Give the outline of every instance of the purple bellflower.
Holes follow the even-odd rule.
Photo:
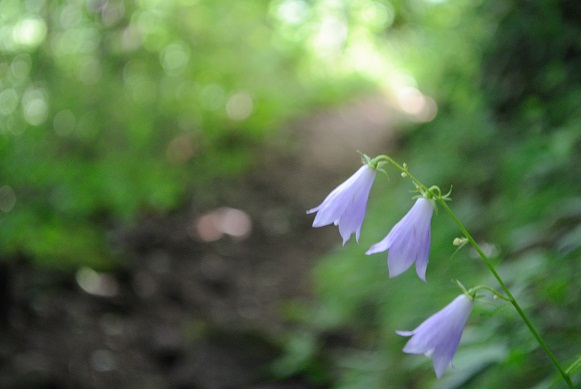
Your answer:
[[[441,310],[431,316],[413,331],[396,331],[397,334],[411,337],[403,349],[403,352],[411,354],[424,354],[429,357],[433,357],[433,362],[435,373],[439,380],[449,365],[452,366],[452,359],[459,344],[464,327],[473,307],[473,301],[466,295],[462,294]]]
[[[388,268],[390,277],[392,278],[404,272],[415,262],[417,274],[421,280],[426,281],[425,275],[428,263],[430,247],[430,239],[431,235],[430,226],[431,218],[434,210],[434,206],[432,202],[424,197],[419,197],[411,209],[392,229],[384,239],[370,247],[366,254],[368,255],[389,250],[388,255]]]
[[[368,165],[364,165],[348,179],[331,192],[320,205],[307,211],[307,214],[318,212],[313,223],[313,227],[320,227],[328,225],[332,223],[338,226],[340,234],[343,239],[343,246],[355,232],[356,236],[356,240],[359,241],[360,231],[366,211],[367,203],[371,187],[374,181],[376,174],[376,169]]]

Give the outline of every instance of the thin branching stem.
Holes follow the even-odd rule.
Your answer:
[[[470,292],[474,293],[482,289],[486,290],[493,294],[496,298],[499,298],[512,304],[511,299],[503,295],[494,289],[490,287],[484,285],[480,285],[472,288],[467,292],[471,293]]]
[[[456,216],[443,199],[438,199],[439,203],[456,223],[462,233],[478,253],[505,293],[508,300],[514,307],[517,312],[537,341],[542,348],[554,364],[570,388],[573,389],[573,384],[569,375],[563,368],[546,344],[518,302],[514,297],[505,283],[487,256],[469,233],[461,222]]]
[[[436,187],[429,188],[424,185],[409,172],[406,165],[400,165],[388,156],[382,155],[375,158],[375,160],[389,162],[403,173],[402,175],[411,179],[419,191],[437,201],[455,222],[462,233],[482,259],[487,267],[493,275],[506,295],[507,296],[502,298],[511,303],[518,314],[541,347],[551,360],[565,381],[569,388],[574,389],[574,387],[569,373],[576,368],[575,361],[569,369],[565,370],[548,347],[518,302],[512,294],[507,286],[488,257],[447,204],[448,196],[442,196],[440,189]]]

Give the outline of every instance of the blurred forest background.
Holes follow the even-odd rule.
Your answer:
[[[431,258],[425,286],[411,271],[389,280],[384,255],[363,255],[411,207],[410,184],[391,170],[376,180],[359,244],[351,241],[343,248],[336,228],[313,229],[305,210],[319,204],[327,193],[359,167],[358,149],[368,154],[387,153],[403,163],[424,183],[454,188],[452,207],[489,254],[559,360],[567,367],[581,351],[581,119],[581,2],[574,0],[164,0],[0,0],[0,388],[126,387],[131,388],[563,388],[552,364],[510,308],[488,297],[480,300],[470,318],[452,368],[437,382],[429,359],[400,352],[406,342],[394,330],[412,329],[460,293],[452,278],[469,287],[482,283],[496,287],[480,260],[468,248],[456,252],[451,242],[460,233],[443,211],[433,217]]]

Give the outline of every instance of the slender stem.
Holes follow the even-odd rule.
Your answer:
[[[492,293],[494,296],[510,303],[512,303],[513,302],[509,298],[504,296],[494,289],[490,287],[483,285],[479,285],[479,286],[471,288],[468,292],[475,292],[481,289],[484,289]]]
[[[461,222],[456,216],[443,199],[438,198],[438,200],[441,205],[455,222],[461,231],[478,253],[505,293],[509,301],[513,306],[532,334],[556,367],[569,387],[573,389],[573,384],[569,375],[563,368],[543,340],[538,331],[537,331],[520,305],[514,297],[505,283],[487,256],[469,233]]]
[[[381,155],[375,158],[375,159],[379,161],[385,161],[390,163],[393,165],[403,173],[404,173],[419,187],[427,191],[428,190],[426,186],[422,184],[422,183],[409,173],[409,172],[406,166],[402,166],[398,164],[398,163],[388,156],[384,155]]]
[[[401,166],[388,156],[382,155],[376,158],[376,160],[389,162],[393,165],[413,181],[416,186],[423,192],[433,195],[433,198],[436,199],[455,222],[462,233],[478,253],[499,284],[506,295],[506,300],[512,304],[519,315],[539,344],[551,360],[569,387],[569,388],[574,389],[572,381],[568,372],[564,370],[556,358],[541,337],[539,333],[535,328],[524,311],[516,300],[488,257],[477,243],[454,213],[446,203],[446,199],[439,192],[435,193],[424,185],[412,175],[408,171],[407,166]]]
[[[566,372],[570,375],[576,371],[577,370],[581,369],[581,356],[579,356],[566,370]]]

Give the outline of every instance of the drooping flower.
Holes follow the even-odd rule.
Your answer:
[[[367,203],[371,187],[374,181],[376,174],[376,170],[368,165],[364,165],[348,179],[331,192],[320,205],[307,211],[307,214],[318,212],[313,223],[313,227],[321,227],[333,223],[339,227],[340,234],[343,239],[343,245],[347,242],[354,232],[356,235],[356,240],[359,241],[360,231],[366,211]]]
[[[417,275],[425,282],[425,275],[429,257],[431,232],[430,227],[431,218],[434,210],[434,206],[432,202],[424,197],[420,197],[411,209],[392,229],[384,239],[370,247],[366,254],[368,255],[389,250],[388,255],[388,268],[390,277],[394,277],[404,272],[415,262]]]
[[[462,294],[441,310],[431,316],[412,331],[396,331],[397,335],[412,336],[403,349],[403,352],[411,354],[424,354],[429,357],[433,357],[433,363],[435,372],[438,379],[443,375],[447,367],[452,365],[452,359],[459,344],[464,327],[473,307],[473,302],[471,298],[464,294]]]

